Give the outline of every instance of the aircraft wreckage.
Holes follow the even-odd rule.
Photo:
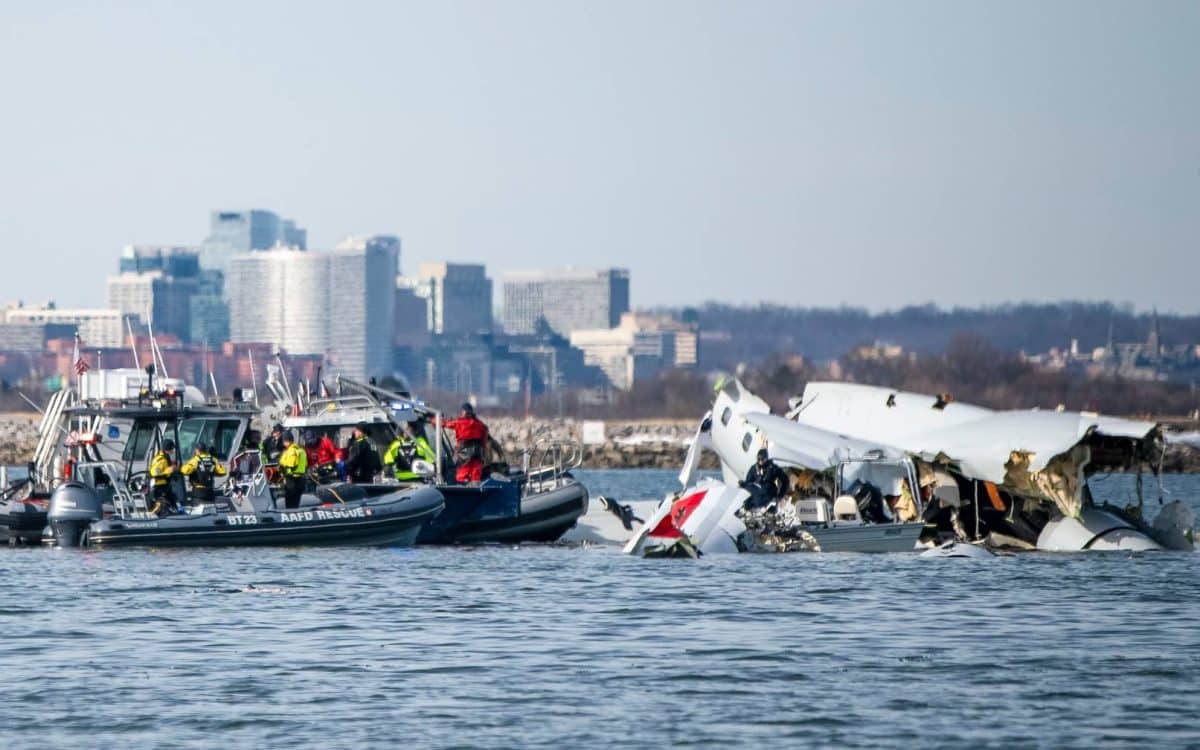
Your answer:
[[[747,551],[841,551],[888,552],[927,549],[930,556],[987,556],[989,548],[1050,551],[1192,549],[1194,515],[1179,500],[1161,507],[1153,527],[1142,521],[1142,474],[1159,475],[1165,445],[1159,424],[1080,413],[1034,410],[999,411],[954,401],[949,395],[931,396],[857,384],[810,382],[786,415],[772,414],[769,405],[734,379],[719,385],[712,410],[703,418],[679,478],[684,489],[663,502],[625,547],[627,553],[668,556]],[[1086,480],[1095,474],[1136,472],[1138,502],[1124,509],[1096,503]],[[775,491],[745,480],[761,449],[785,473],[787,492]],[[697,480],[700,455],[707,448],[720,458],[722,478]]]

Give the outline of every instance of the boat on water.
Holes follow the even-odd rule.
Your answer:
[[[377,453],[382,456],[395,438],[412,422],[423,427],[426,440],[436,453],[431,463],[412,456],[400,456],[421,478],[406,485],[435,487],[444,499],[445,509],[422,528],[417,540],[418,544],[450,544],[556,542],[588,511],[588,490],[571,473],[581,463],[582,449],[578,443],[559,440],[540,440],[525,448],[518,466],[511,465],[501,446],[493,439],[486,448],[482,481],[464,483],[454,481],[454,438],[444,428],[441,413],[411,396],[345,377],[338,377],[322,396],[288,398],[288,394],[277,394],[277,400],[291,404],[291,414],[282,418],[282,427],[299,435],[310,433],[315,440],[326,436],[336,445],[346,445],[355,427],[361,427]],[[370,487],[395,488],[402,485],[393,478],[380,475]]]
[[[445,503],[436,488],[425,486],[362,487],[336,484],[303,494],[298,508],[288,508],[267,480],[259,451],[242,449],[258,409],[240,400],[207,399],[196,389],[175,381],[155,380],[152,370],[139,377],[136,370],[117,378],[99,370],[100,386],[81,377],[79,396],[55,395],[43,419],[43,437],[55,450],[39,448],[33,464],[36,480],[52,486],[41,520],[43,527],[36,540],[62,547],[283,545],[344,544],[403,545],[415,543],[421,528],[440,512]],[[181,502],[189,496],[181,474],[171,476],[172,494],[181,501],[177,510],[154,509],[149,472],[150,462],[168,440],[176,446],[177,456],[190,457],[198,445],[206,445],[214,458],[228,468],[228,476],[205,501]],[[25,533],[10,503],[9,538]],[[22,541],[34,541],[32,530]]]
[[[127,546],[177,547],[333,545],[413,546],[421,527],[440,512],[445,503],[437,491],[429,487],[387,489],[354,485],[328,486],[302,496],[300,508],[284,509],[267,493],[253,495],[250,490],[260,478],[252,477],[234,486],[231,493],[213,503],[193,506],[186,513],[158,515],[143,510],[145,500],[119,479],[109,485],[122,499],[110,508],[105,504],[106,491],[78,481],[66,482],[54,491],[48,512],[50,531],[47,541],[61,547],[88,547],[97,548]]]

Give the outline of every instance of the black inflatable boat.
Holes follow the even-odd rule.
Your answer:
[[[414,544],[423,525],[438,515],[444,507],[444,499],[438,490],[428,486],[398,487],[335,485],[321,488],[314,494],[303,495],[300,509],[235,509],[232,502],[207,504],[180,514],[157,517],[145,513],[130,517],[104,517],[102,497],[93,489],[79,482],[68,482],[54,490],[48,515],[52,543],[62,547],[106,547],[129,546],[176,547],[330,545],[408,546]]]

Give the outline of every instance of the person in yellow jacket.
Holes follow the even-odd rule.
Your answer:
[[[293,432],[287,430],[283,437],[284,450],[279,459],[279,467],[284,480],[285,507],[289,509],[299,508],[301,496],[305,487],[305,477],[308,465],[306,451],[295,443]]]
[[[227,471],[220,461],[210,454],[207,445],[201,442],[196,445],[193,456],[180,468],[181,473],[189,478],[191,485],[191,499],[193,503],[199,504],[212,502],[214,494],[214,479],[218,476],[225,476]]]
[[[436,463],[436,455],[426,438],[424,432],[424,423],[418,420],[406,423],[406,431],[397,435],[388,448],[383,458],[383,466],[392,470],[396,479],[402,482],[420,481],[422,476],[413,471],[413,462],[420,459],[432,465]]]
[[[152,459],[148,471],[151,481],[151,498],[153,502],[151,512],[159,515],[176,512],[178,508],[178,500],[175,496],[171,481],[178,469],[174,455],[175,445],[172,440],[168,439],[162,442],[160,449]]]

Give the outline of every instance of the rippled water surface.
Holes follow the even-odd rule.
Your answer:
[[[3,747],[272,747],[773,746],[1200,747],[1200,554],[1024,555],[982,561],[851,555],[729,556],[692,561],[632,559],[610,548],[484,547],[467,549],[294,549],[211,551],[102,551],[0,550],[0,724]],[[594,496],[657,497],[671,488],[671,472],[582,472]],[[1167,494],[1200,505],[1200,480],[1168,476]],[[1132,494],[1132,482],[1116,476],[1100,487],[1118,499]]]

